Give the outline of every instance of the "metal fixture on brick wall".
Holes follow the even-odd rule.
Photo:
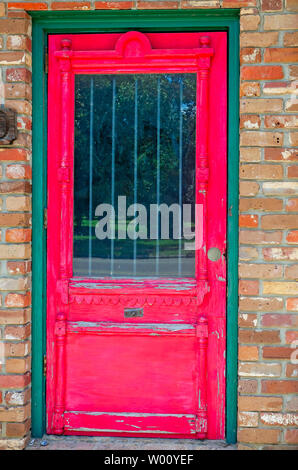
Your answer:
[[[17,137],[17,126],[16,111],[9,108],[0,107],[0,144],[4,145],[11,144]]]

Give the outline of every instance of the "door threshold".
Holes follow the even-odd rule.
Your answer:
[[[43,438],[32,438],[25,450],[115,450],[138,450],[142,451],[147,450],[189,450],[193,451],[208,450],[237,450],[236,444],[228,444],[223,440],[205,440],[183,439],[151,438],[113,437],[64,436],[44,435]]]

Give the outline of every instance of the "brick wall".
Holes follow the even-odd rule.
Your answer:
[[[297,162],[298,130],[298,99],[297,95],[298,63],[298,0],[228,0],[124,1],[64,1],[0,2],[0,101],[17,110],[19,134],[15,144],[0,148],[0,257],[1,261],[0,282],[0,333],[4,347],[5,359],[0,366],[0,448],[23,448],[30,435],[30,332],[31,180],[31,21],[25,10],[106,9],[241,8],[240,166],[240,185],[239,334],[239,424],[238,433],[239,449],[297,448],[298,441],[297,420],[297,366],[293,360],[295,341],[297,345],[298,278],[298,169]]]

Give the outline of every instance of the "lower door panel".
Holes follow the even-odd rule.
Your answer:
[[[120,433],[179,434],[196,434],[197,377],[198,371],[196,328],[192,325],[157,325],[69,322],[67,326],[66,353],[67,360],[65,375],[65,431],[105,433],[116,432]]]

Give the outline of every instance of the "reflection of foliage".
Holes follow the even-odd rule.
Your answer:
[[[76,81],[75,140],[75,174],[74,197],[75,235],[88,235],[88,228],[81,221],[89,217],[89,167],[90,131],[90,84],[92,78],[94,85],[94,104],[93,161],[92,184],[93,198],[93,217],[96,206],[101,203],[111,203],[111,183],[112,139],[115,144],[115,191],[114,195],[116,204],[118,195],[127,195],[127,205],[133,204],[134,178],[135,112],[135,84],[137,79],[138,100],[137,159],[138,185],[137,200],[149,209],[149,205],[157,202],[157,87],[160,80],[160,203],[172,204],[178,202],[179,157],[180,84],[183,80],[183,102],[182,106],[183,132],[182,144],[183,162],[183,203],[194,203],[195,159],[195,96],[196,82],[194,74],[169,74],[155,75],[77,75]],[[74,256],[87,256],[87,241],[77,240],[74,247]],[[138,243],[138,257],[149,256],[153,246],[152,241],[148,240],[148,249],[145,249],[146,243]],[[112,127],[113,79],[116,83],[115,126],[115,135],[112,137]],[[119,257],[130,257],[133,249],[128,245],[123,244],[123,253],[118,253]],[[109,257],[110,240],[92,243],[101,243],[107,250],[106,257]],[[170,243],[168,248],[172,251],[173,247]]]

